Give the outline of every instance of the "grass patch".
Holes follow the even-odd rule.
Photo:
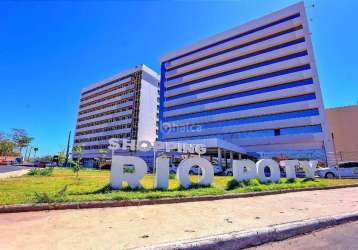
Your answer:
[[[32,168],[27,174],[27,175],[32,176],[48,176],[52,175],[53,171],[54,168],[50,167],[46,168]]]
[[[45,175],[38,173],[19,177],[0,180],[0,204],[17,204],[47,202],[82,201],[107,200],[144,199],[154,199],[166,197],[184,197],[208,195],[219,195],[227,193],[237,193],[257,191],[285,189],[308,187],[350,184],[358,183],[358,179],[299,179],[293,180],[281,179],[281,183],[273,183],[261,184],[256,178],[249,181],[237,182],[230,177],[222,176],[215,176],[212,186],[204,186],[196,184],[199,176],[190,176],[193,183],[189,189],[184,189],[180,187],[178,180],[174,176],[169,179],[169,186],[168,190],[157,190],[153,188],[154,180],[154,175],[146,175],[141,182],[143,189],[132,190],[127,186],[122,190],[112,190],[108,184],[110,172],[106,170],[81,169],[79,176],[79,184],[71,169],[61,168],[52,168],[51,174]]]

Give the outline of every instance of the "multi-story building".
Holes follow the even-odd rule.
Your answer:
[[[157,136],[159,85],[159,75],[149,68],[144,65],[140,65],[122,72],[112,77],[89,86],[81,90],[81,94],[74,141],[74,146],[79,145],[82,147],[83,159],[87,160],[87,166],[94,158],[103,157],[103,153],[101,149],[107,149],[109,144],[108,139],[114,138],[155,141]]]
[[[329,135],[312,45],[304,4],[299,3],[281,10],[175,51],[161,57],[160,110],[159,114],[162,124],[159,139],[171,141],[192,141],[218,139],[240,147],[247,152],[265,153],[270,152],[300,152],[308,150],[320,150],[324,156],[326,151],[332,151],[332,142]]]
[[[334,139],[334,143],[337,161],[358,161],[358,135],[357,131],[358,123],[358,105],[353,105],[351,106],[346,106],[342,107],[330,108],[326,110],[329,127],[331,132]]]

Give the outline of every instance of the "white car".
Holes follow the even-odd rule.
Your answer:
[[[334,178],[339,177],[354,178],[358,178],[358,162],[343,162],[339,164],[339,167],[336,166],[334,167],[321,168],[316,171],[316,175],[323,178]]]

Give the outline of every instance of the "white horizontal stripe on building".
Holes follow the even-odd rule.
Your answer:
[[[127,110],[125,111],[119,112],[112,114],[99,117],[91,119],[78,122],[77,121],[77,125],[82,125],[94,122],[101,121],[108,119],[110,119],[125,115],[132,114],[132,110]]]
[[[126,119],[124,120],[116,121],[102,124],[94,126],[87,127],[83,128],[76,129],[76,132],[82,132],[92,130],[103,128],[115,126],[125,124],[130,124],[132,121],[132,119]]]
[[[311,70],[306,70],[304,71],[296,72],[288,74],[260,80],[255,81],[224,88],[212,90],[205,92],[197,94],[189,95],[191,96],[180,97],[176,99],[171,100],[167,100],[164,105],[166,107],[170,107],[188,103],[214,98],[222,96],[254,90],[269,87],[280,85],[286,83],[307,79],[312,77],[312,73]]]
[[[221,95],[221,92],[228,93],[232,92],[226,92],[227,89],[232,88],[240,89],[240,92],[251,90],[264,87],[273,86],[293,81],[301,80],[312,77],[312,72],[309,68],[308,70],[300,71],[281,75],[254,81],[251,81],[247,83],[239,84],[236,86],[225,88],[224,87],[218,91],[219,90],[208,91],[203,93],[192,95],[194,97],[205,99],[210,98],[216,96],[212,96],[214,92],[217,94]],[[175,96],[181,94],[178,88],[173,90],[167,90],[165,93],[165,98]],[[179,101],[179,103],[177,103],[172,100],[165,101],[165,106],[167,102],[171,104],[175,103],[175,105],[179,104],[181,100],[188,101],[192,99],[192,96],[182,97],[175,99]],[[194,87],[194,85],[190,85],[183,88],[190,87]],[[184,91],[187,92],[192,92],[190,91]],[[193,89],[193,91],[197,89]],[[227,78],[227,76],[224,77]]]
[[[319,133],[311,133],[293,134],[287,135],[273,136],[250,138],[235,139],[235,143],[237,143],[242,146],[245,146],[245,148],[251,146],[259,145],[282,144],[297,143],[316,142],[320,142],[322,143],[324,137],[322,132],[317,132]]]
[[[223,32],[207,38],[201,41],[196,43],[177,50],[173,52],[167,54],[161,57],[159,61],[163,62],[167,61],[171,59],[202,48],[232,37],[236,35],[244,33],[254,29],[269,24],[267,23],[272,23],[297,13],[300,13],[303,8],[304,10],[304,5],[301,1],[300,3],[272,13],[260,18]]]
[[[121,129],[109,131],[101,132],[91,134],[81,135],[75,136],[75,139],[79,139],[90,138],[104,136],[119,134],[125,133],[129,133],[131,132],[131,128],[125,128]]]
[[[173,90],[176,94],[180,94],[189,92],[222,84],[229,82],[241,80],[274,72],[284,70],[291,68],[302,66],[310,63],[308,56],[303,56],[305,57],[294,58],[287,60],[283,62],[279,62],[264,66],[244,71],[228,75],[202,81],[197,83],[179,87]]]
[[[164,117],[169,117],[176,116],[193,113],[210,110],[224,108],[228,108],[228,107],[255,103],[265,101],[278,99],[300,95],[307,94],[315,92],[315,87],[310,85],[302,86],[286,89],[280,90],[248,96],[240,97],[211,103],[195,105],[194,106],[177,109],[164,112]]]
[[[116,90],[108,92],[104,94],[91,98],[87,100],[83,101],[80,102],[80,105],[88,104],[89,103],[100,99],[105,98],[114,94],[117,94],[123,92],[127,90],[134,89],[134,85],[136,84],[131,84],[131,85],[124,87],[122,87]]]
[[[107,90],[115,86],[117,86],[127,82],[131,81],[131,76],[129,76],[119,81],[113,83],[107,86],[99,88],[99,89],[93,91],[90,90],[94,89],[98,87],[106,84],[112,81],[115,81],[115,77],[114,79],[107,80],[101,84],[100,85],[96,85],[90,88],[86,88],[85,90],[81,91],[81,98],[88,97],[86,96],[91,96],[98,93],[99,92],[103,92],[101,91]],[[90,93],[83,94],[84,92],[88,92],[87,91],[92,91]]]
[[[80,108],[80,112],[86,111],[91,109],[94,108],[110,103],[120,101],[127,98],[132,97],[134,97],[134,92],[130,93],[128,93],[124,95],[119,96],[114,98],[103,100],[105,101],[97,102],[86,107]]]
[[[127,102],[116,105],[101,109],[97,110],[84,114],[78,115],[78,118],[84,118],[92,115],[104,113],[108,111],[114,110],[125,107],[129,106],[133,106],[133,101],[127,101]]]
[[[311,109],[318,108],[317,101],[313,100],[308,101],[303,101],[295,103],[282,104],[278,105],[245,110],[225,113],[199,117],[190,118],[177,120],[170,122],[166,122],[172,127],[188,126],[190,125],[207,123],[221,121],[244,118],[261,116],[266,115],[278,114],[283,113],[297,111],[301,111]]]
[[[250,146],[249,145],[247,150],[250,152],[261,152],[259,151],[268,152],[279,152],[277,151],[284,152],[293,151],[314,150],[322,150],[323,146],[323,141],[317,142],[319,141],[316,142],[310,142],[294,144],[295,143],[287,144],[278,144],[266,145]]]
[[[313,116],[311,117],[295,118],[279,120],[261,122],[246,124],[227,126],[212,128],[202,129],[201,131],[197,131],[173,132],[165,134],[165,138],[168,139],[182,138],[194,136],[200,136],[220,134],[240,132],[244,132],[262,130],[275,129],[293,127],[297,127],[314,125],[321,124],[321,117]]]
[[[302,29],[291,33],[281,35],[277,37],[271,38],[267,40],[250,45],[246,47],[240,48],[234,51],[230,51],[226,53],[208,58],[179,68],[166,73],[166,78],[172,77],[181,74],[205,67],[214,64],[226,61],[231,59],[249,54],[265,49],[286,43],[304,37],[304,33]],[[277,49],[272,52],[278,51]],[[238,61],[243,61],[242,59]],[[251,57],[247,58],[248,59]]]

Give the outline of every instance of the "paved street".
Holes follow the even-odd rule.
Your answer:
[[[29,167],[17,166],[13,166],[7,165],[9,166],[2,166],[1,164],[0,169],[0,179],[2,179],[10,177],[20,176],[24,174],[30,169]]]
[[[344,189],[300,192],[258,197],[233,199],[213,201],[132,207],[77,210],[68,210],[44,212],[35,212],[12,214],[0,214],[0,250],[20,249],[125,249],[181,240],[185,240],[217,234],[249,230],[280,224],[332,215],[338,215],[347,213],[358,212],[358,188],[346,188]]]
[[[0,173],[6,173],[14,171],[18,171],[19,170],[27,168],[25,167],[17,166],[13,166],[9,165],[5,166],[1,165],[0,168]]]
[[[358,239],[357,235],[358,229],[358,222],[352,222],[354,223],[345,224],[326,229],[302,236],[297,237],[283,241],[272,243],[267,244],[253,248],[247,249],[250,250],[311,250],[358,250]]]

